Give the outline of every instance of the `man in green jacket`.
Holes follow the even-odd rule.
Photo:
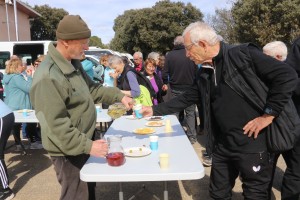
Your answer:
[[[111,87],[105,87],[92,81],[84,71],[80,62],[84,50],[88,50],[89,39],[91,32],[87,25],[79,16],[67,15],[60,21],[56,31],[57,43],[51,43],[46,58],[35,73],[30,94],[31,101],[41,126],[43,146],[49,153],[57,175],[58,180],[62,187],[60,199],[95,199],[94,188],[95,184],[88,184],[80,180],[79,173],[80,170],[90,155],[98,157],[104,157],[107,153],[108,148],[107,143],[103,140],[99,140],[93,141],[92,138],[95,128],[96,121],[95,102],[102,102],[107,104],[111,104],[115,102],[122,102],[129,110],[130,106],[131,98],[124,96],[119,89]]]

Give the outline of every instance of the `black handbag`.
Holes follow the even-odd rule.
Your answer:
[[[292,149],[294,145],[300,134],[300,121],[293,102],[290,100],[278,117],[275,118],[271,124],[267,127],[267,132],[266,136],[267,142],[267,146],[269,151],[278,153],[286,151]]]

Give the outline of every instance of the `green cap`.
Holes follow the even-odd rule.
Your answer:
[[[86,24],[79,15],[66,15],[59,23],[56,31],[56,35],[57,39],[68,40],[84,39],[92,37],[91,36],[91,31]]]

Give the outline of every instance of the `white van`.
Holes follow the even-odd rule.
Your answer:
[[[47,40],[43,41],[18,41],[0,42],[0,70],[3,74],[4,73],[5,67],[5,62],[10,59],[11,55],[16,55],[23,58],[26,58],[27,65],[31,64],[36,60],[39,55],[43,55],[47,54],[48,50],[48,46],[51,41]]]

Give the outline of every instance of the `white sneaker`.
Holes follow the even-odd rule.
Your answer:
[[[43,148],[42,144],[37,143],[39,142],[35,142],[30,144],[30,149],[43,149]]]

